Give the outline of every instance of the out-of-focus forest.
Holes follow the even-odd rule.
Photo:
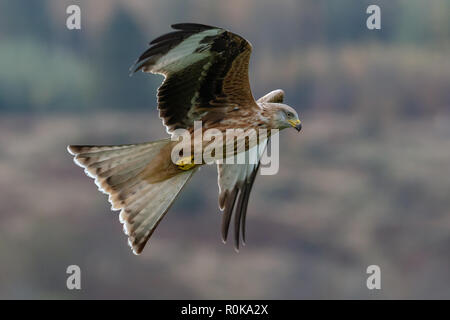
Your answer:
[[[47,1],[4,0],[0,6],[0,298],[117,298],[245,298],[249,299],[356,298],[450,298],[450,2],[445,0],[361,1],[306,0],[148,1],[141,0]],[[134,256],[129,249],[116,212],[111,212],[107,199],[73,162],[66,150],[67,144],[120,144],[156,140],[167,135],[157,115],[155,93],[163,77],[139,73],[129,78],[129,68],[154,37],[169,31],[170,23],[193,22],[222,26],[247,38],[253,45],[250,75],[255,98],[280,87],[286,91],[286,102],[300,112],[304,130],[299,134],[289,129],[281,134],[281,163],[278,175],[258,177],[251,196],[247,220],[247,244],[237,255],[230,244],[222,245],[219,234],[221,217],[217,205],[216,168],[206,166],[194,177],[153,235],[142,256]],[[66,268],[73,263],[82,269],[82,291],[69,291],[66,287]],[[366,286],[366,266],[379,264],[382,274],[382,290],[370,290]],[[82,30],[66,29],[66,7],[71,4],[80,5]],[[381,6],[381,30],[366,29],[366,9],[371,3]]]

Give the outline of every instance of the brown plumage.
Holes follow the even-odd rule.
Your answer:
[[[255,102],[250,87],[248,69],[252,46],[242,37],[224,29],[200,24],[183,23],[172,25],[174,31],[161,36],[150,42],[150,46],[138,59],[133,69],[164,75],[165,79],[157,92],[159,114],[168,132],[174,137],[177,129],[185,129],[194,135],[194,121],[202,121],[202,131],[213,128],[225,133],[227,129],[282,129],[293,125],[299,130],[301,124],[294,109],[282,104],[284,94],[283,90],[275,90]],[[69,152],[75,156],[75,162],[84,168],[86,173],[94,179],[100,190],[108,194],[113,210],[121,210],[120,217],[134,253],[139,254],[185,184],[197,169],[199,165],[171,162],[171,152],[177,142],[168,139],[143,144],[114,146],[68,146]],[[233,165],[224,163],[218,165],[219,207],[223,210],[222,237],[225,242],[233,213],[235,248],[239,248],[240,234],[245,242],[245,222],[249,195],[259,167],[259,160],[268,140],[259,137],[258,143],[262,146],[245,144],[244,152],[257,162]],[[234,148],[233,155],[238,152]]]

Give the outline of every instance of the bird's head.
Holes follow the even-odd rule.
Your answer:
[[[285,104],[277,103],[269,103],[271,111],[271,116],[272,126],[280,130],[287,128],[292,127],[299,131],[302,129],[302,125],[296,110],[289,106]]]

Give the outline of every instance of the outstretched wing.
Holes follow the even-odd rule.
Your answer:
[[[222,222],[222,240],[225,242],[227,238],[231,218],[234,211],[234,238],[236,250],[239,250],[239,239],[241,233],[243,243],[245,243],[245,225],[249,196],[257,174],[260,164],[260,160],[267,146],[269,139],[262,141],[260,145],[252,148],[247,151],[246,159],[248,159],[248,164],[218,164],[219,203],[219,208],[223,211]],[[282,103],[284,99],[284,91],[280,89],[273,91],[258,99],[257,103]]]
[[[252,48],[249,42],[237,35],[221,28],[197,24],[186,23],[171,25],[176,31],[161,36],[151,42],[151,47],[141,55],[136,63],[135,71],[141,70],[164,75],[165,80],[158,90],[158,107],[160,116],[169,133],[178,128],[191,128],[195,120],[206,120],[209,113],[214,113],[214,120],[218,121],[227,116],[227,112],[233,109],[254,108],[258,107],[252,95],[249,81],[248,68]]]
[[[218,164],[219,203],[219,208],[223,211],[222,222],[222,240],[226,243],[231,218],[234,211],[234,244],[237,251],[239,250],[240,234],[242,234],[242,240],[245,245],[245,227],[246,215],[249,198],[250,193],[260,165],[260,159],[267,145],[267,139],[245,152],[249,163],[243,164]]]

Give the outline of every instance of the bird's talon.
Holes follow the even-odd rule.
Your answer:
[[[195,165],[194,161],[193,163],[194,156],[192,154],[191,156],[187,156],[179,159],[176,163],[176,164],[178,168],[185,171],[190,169],[194,167]]]

